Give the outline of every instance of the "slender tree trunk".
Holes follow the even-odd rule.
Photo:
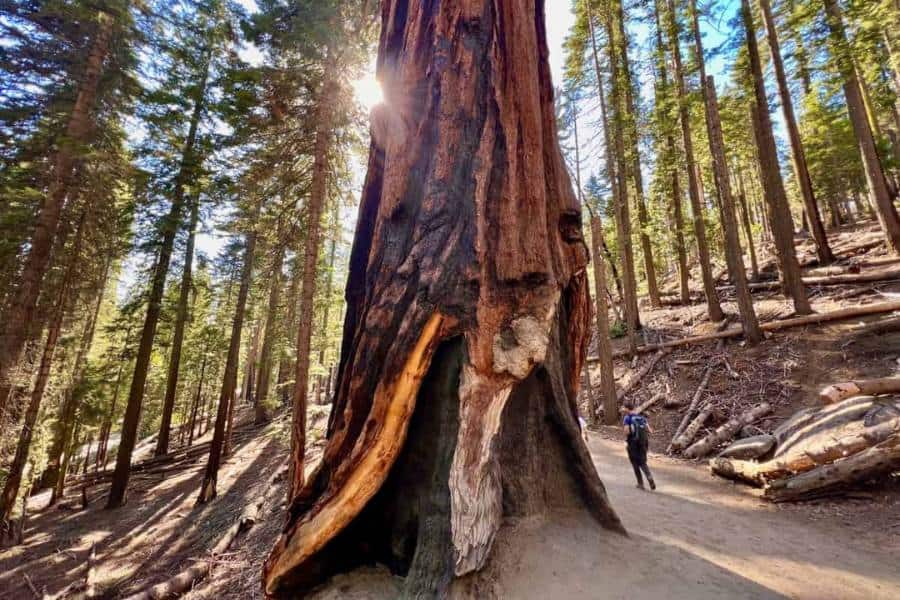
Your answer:
[[[327,268],[325,286],[325,302],[323,308],[321,327],[323,338],[323,342],[319,351],[319,364],[324,366],[327,343],[330,308],[333,286],[333,276],[334,272],[337,238],[339,234],[340,228],[338,212],[338,203],[334,202],[334,208],[333,218],[335,226],[335,230],[330,241],[330,247]]]
[[[759,278],[759,270],[753,235],[750,214],[747,203],[742,171],[739,166],[736,170],[739,187],[739,198],[741,217],[742,222],[751,260],[752,280],[756,282]]]
[[[194,101],[194,107],[173,194],[171,207],[163,222],[161,243],[152,278],[146,314],[138,348],[137,355],[123,422],[116,463],[106,507],[115,508],[125,503],[132,455],[136,440],[147,376],[172,253],[176,236],[180,226],[184,202],[185,187],[198,166],[194,150],[197,134],[205,103],[210,58],[208,53]]]
[[[636,329],[640,327],[637,305],[633,259],[629,262],[625,250],[631,253],[631,244],[623,241],[630,238],[630,224],[621,224],[619,209],[622,205],[621,196],[626,193],[620,186],[618,174],[619,166],[616,162],[612,137],[609,132],[611,120],[608,113],[603,75],[600,66],[593,15],[591,11],[591,3],[587,3],[591,47],[601,109],[601,118],[603,125],[605,160],[608,177],[612,193],[613,206],[616,213],[616,227],[623,272],[621,285],[616,275],[616,280],[621,303],[624,309],[630,344],[633,349],[637,344],[635,335]],[[615,265],[607,248],[606,254],[615,275]],[[605,240],[601,240],[602,246],[606,248]],[[627,229],[628,233],[627,238],[623,232]],[[611,26],[607,26],[607,31],[611,31]]]
[[[638,211],[638,220],[640,227],[639,237],[641,245],[650,302],[652,307],[657,308],[661,306],[660,297],[652,248],[649,232],[649,220],[644,192],[643,179],[641,168],[640,142],[637,125],[638,114],[634,94],[634,81],[628,53],[628,39],[625,26],[623,3],[618,0],[615,2],[616,12],[615,24],[616,23],[619,58],[621,62],[622,86],[624,90],[626,131],[628,143],[628,153],[631,160],[630,170],[635,190],[635,198]]]
[[[46,387],[51,373],[55,349],[59,338],[74,273],[74,265],[78,252],[74,251],[69,254],[69,264],[55,300],[52,319],[50,323],[36,379],[32,391],[13,460],[8,471],[0,502],[0,526],[11,518],[19,492],[21,483],[28,460],[35,427]],[[80,246],[84,219],[83,215],[75,247]]]
[[[860,152],[870,196],[880,225],[885,236],[888,247],[892,253],[900,255],[900,219],[891,199],[882,165],[879,159],[873,133],[870,127],[860,84],[851,57],[851,51],[844,27],[842,12],[836,0],[823,0],[832,43],[831,48],[843,78],[843,87],[849,115]]]
[[[768,207],[768,216],[775,243],[784,294],[793,300],[795,311],[798,315],[808,314],[812,312],[801,277],[800,267],[795,253],[793,221],[784,188],[777,157],[777,151],[773,134],[763,76],[756,39],[756,32],[748,0],[742,0],[742,16],[746,32],[751,75],[754,87],[755,99],[753,110],[756,140],[765,200]]]
[[[196,229],[199,218],[199,191],[191,201],[191,210],[181,283],[171,350],[161,424],[154,455],[159,456],[166,455],[168,451],[172,416],[176,399],[182,348],[186,323],[188,316],[188,305],[192,283],[192,267],[196,234]]]
[[[64,138],[58,144],[58,150],[51,160],[52,168],[46,196],[39,210],[28,254],[24,261],[20,280],[7,310],[3,313],[0,325],[0,416],[4,410],[3,402],[13,384],[10,375],[18,362],[30,333],[39,329],[41,324],[35,321],[37,303],[44,277],[48,268],[63,206],[69,191],[79,153],[78,146],[85,143],[94,126],[92,115],[99,85],[113,32],[114,19],[100,11],[98,25],[72,111],[69,116]]]
[[[203,388],[205,380],[205,375],[208,358],[208,347],[204,346],[199,377],[190,419],[190,430],[188,440],[188,447],[192,445],[195,435],[195,430],[198,411],[202,410],[203,396]]]
[[[681,303],[687,305],[690,301],[689,278],[689,272],[684,234],[684,226],[679,167],[674,136],[667,114],[662,117],[660,124],[665,127],[665,144],[666,160],[670,173],[671,197],[670,210],[674,227],[674,242],[679,281],[679,288]],[[671,93],[666,56],[666,47],[663,40],[661,18],[662,9],[661,0],[654,0],[654,12],[656,29],[657,59],[657,110],[663,110],[664,100],[658,90],[662,89],[666,95]]]
[[[679,109],[679,119],[681,126],[683,147],[688,178],[688,189],[691,205],[693,222],[708,314],[711,321],[718,322],[724,318],[713,277],[701,199],[700,184],[696,172],[690,118],[686,95],[685,80],[679,43],[679,26],[676,18],[673,0],[667,0],[666,20],[670,47],[672,54],[676,87],[676,93]]]
[[[313,176],[307,211],[307,224],[304,248],[296,348],[297,354],[293,407],[289,498],[293,499],[304,485],[304,474],[308,380],[310,361],[310,351],[316,283],[316,269],[319,255],[321,219],[327,196],[328,159],[331,143],[331,100],[336,86],[329,66],[319,94],[316,120],[317,124],[314,155]]]
[[[226,360],[222,386],[219,398],[214,431],[204,477],[197,503],[205,504],[216,497],[217,476],[223,454],[227,454],[225,447],[229,414],[233,417],[233,408],[237,383],[237,375],[244,315],[251,281],[257,241],[256,223],[261,207],[261,198],[256,204],[250,224],[251,230],[247,235],[239,290],[236,301],[230,341]]]
[[[815,242],[817,257],[821,266],[834,262],[834,256],[830,247],[814,192],[803,146],[784,69],[777,29],[769,2],[769,0],[759,0],[767,36],[770,54],[775,73],[786,127],[791,147],[794,171],[798,184],[809,228]]]
[[[386,110],[375,113],[369,164],[351,257],[339,382],[322,461],[290,506],[287,526],[263,567],[266,594],[296,597],[337,570],[372,561],[386,563],[405,575],[400,597],[447,598],[453,578],[468,575],[475,589],[487,589],[476,573],[491,559],[502,560],[505,517],[545,518],[585,511],[608,528],[621,531],[579,432],[575,402],[591,318],[580,210],[559,150],[545,34],[544,3],[536,0],[450,0],[433,4],[386,0],[382,5],[383,23],[377,73],[385,88]]]
[[[266,403],[268,395],[269,383],[272,368],[271,359],[273,346],[278,335],[276,320],[279,314],[280,294],[282,284],[281,280],[284,251],[283,245],[279,245],[272,265],[271,284],[268,302],[264,336],[260,356],[258,373],[257,390],[255,401],[255,422],[261,423],[267,420]]]
[[[735,215],[735,208],[728,175],[724,141],[718,107],[715,85],[712,76],[708,76],[705,81],[706,111],[713,167],[719,198],[720,219],[725,241],[725,252],[732,281],[735,286],[738,307],[745,338],[749,344],[754,345],[762,341],[763,337],[755,311],[747,280],[739,238],[739,233]]]
[[[126,338],[123,350],[120,356],[114,388],[113,395],[109,411],[101,427],[100,440],[100,445],[98,449],[97,460],[98,469],[101,465],[105,472],[107,460],[109,438],[121,387],[122,376],[125,365],[125,354],[128,348],[130,341],[130,328],[126,334]]]
[[[606,283],[606,273],[604,263],[599,257],[599,245],[595,240],[599,238],[599,233],[602,229],[602,223],[600,215],[596,213],[591,216],[591,222],[593,265],[595,284],[595,304],[597,332],[597,343],[601,373],[601,388],[604,410],[604,423],[611,426],[618,422],[618,399],[615,386],[612,351],[608,315],[608,308],[605,295]],[[596,422],[597,410],[592,405],[591,416],[592,420]]]
[[[609,114],[606,110],[605,101],[600,103],[603,114],[605,140],[608,144],[607,151],[607,169],[611,178],[615,180],[613,198],[619,255],[622,262],[625,317],[630,349],[636,352],[637,344],[637,332],[641,327],[637,298],[637,292],[632,242],[631,220],[627,184],[627,161],[624,144],[624,97],[619,66],[615,50],[617,46],[612,11],[606,13],[605,26],[609,42],[610,77]],[[602,78],[598,77],[598,84],[602,95]],[[611,140],[605,134],[611,127],[612,133]],[[592,22],[591,14],[588,20]]]

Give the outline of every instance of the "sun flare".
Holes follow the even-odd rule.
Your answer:
[[[383,91],[380,83],[373,73],[369,73],[352,83],[355,97],[357,101],[363,108],[369,111],[384,101]]]

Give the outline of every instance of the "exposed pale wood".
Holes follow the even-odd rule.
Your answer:
[[[650,374],[655,367],[662,358],[669,354],[670,349],[662,349],[647,362],[636,372],[632,372],[628,380],[624,382],[618,393],[618,401],[622,402],[635,386],[637,386],[646,376]]]
[[[900,377],[890,377],[870,380],[857,380],[833,384],[826,387],[820,391],[819,397],[822,402],[828,404],[834,403],[854,396],[865,395],[880,395],[885,394],[900,393]]]
[[[671,444],[671,450],[676,451],[681,450],[688,446],[706,422],[712,415],[714,411],[714,406],[708,402],[703,407],[697,415],[683,431],[678,437],[674,438]]]
[[[674,449],[675,440],[678,440],[689,424],[694,412],[697,408],[710,378],[712,370],[712,366],[708,366],[705,370],[702,378],[693,396],[690,404],[680,424],[673,436],[672,441],[667,449],[667,453]]]
[[[837,427],[833,437],[823,443],[821,439],[806,443],[801,441],[796,444],[794,451],[763,462],[732,460],[721,458],[712,459],[710,465],[714,473],[733,479],[739,479],[755,485],[760,485],[814,469],[820,466],[829,464],[848,456],[853,455],[893,437],[900,435],[900,418],[895,418],[872,427],[852,427],[842,434],[841,428]]]
[[[828,493],[845,486],[888,474],[900,469],[900,435],[893,435],[885,440],[858,453],[830,464],[823,465],[809,471],[787,478],[772,482],[764,493],[765,497],[774,502],[798,500]]]
[[[665,397],[665,393],[661,392],[658,392],[649,399],[634,409],[633,413],[640,414],[646,411],[650,408],[660,400]]]
[[[745,426],[754,422],[771,411],[772,407],[767,401],[739,415],[732,418],[700,440],[696,442],[686,449],[683,454],[688,458],[700,458],[707,455],[720,444],[730,440]]]

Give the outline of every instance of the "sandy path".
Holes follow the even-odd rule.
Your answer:
[[[656,492],[638,491],[623,445],[591,435],[589,446],[612,502],[633,538],[621,545],[626,559],[617,554],[622,540],[608,540],[600,552],[613,563],[604,565],[606,573],[620,560],[623,568],[636,572],[620,576],[619,583],[631,582],[630,590],[608,589],[609,594],[590,594],[585,597],[675,598],[721,597],[723,593],[740,597],[782,597],[815,599],[900,598],[900,569],[896,556],[837,526],[808,520],[774,508],[734,485],[711,477],[703,467],[655,456],[650,459],[659,487]]]

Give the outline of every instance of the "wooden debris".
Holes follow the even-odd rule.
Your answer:
[[[636,372],[633,372],[627,381],[623,384],[621,389],[618,394],[618,401],[621,403],[630,391],[648,375],[650,374],[660,360],[665,356],[669,354],[670,350],[666,349],[660,351],[654,356]]]
[[[776,439],[774,435],[764,433],[738,440],[730,445],[719,454],[719,457],[745,460],[750,459],[758,459],[770,453],[776,444]]]
[[[633,412],[637,414],[641,414],[650,408],[665,396],[664,392],[659,392],[654,394],[651,398],[635,408]]]
[[[772,407],[768,402],[764,402],[758,406],[738,416],[732,418],[712,432],[686,449],[683,455],[688,458],[699,458],[707,455],[720,444],[729,441],[739,432],[741,428],[752,423],[772,411]]]
[[[667,449],[667,453],[671,453],[673,449],[675,440],[679,438],[687,427],[693,415],[699,404],[708,382],[711,375],[711,366],[707,366],[700,383],[685,414],[674,435],[672,441]]]
[[[826,404],[832,404],[851,397],[863,395],[878,395],[896,393],[900,393],[900,377],[891,377],[879,379],[850,381],[830,385],[820,391],[819,396],[820,400]]]
[[[870,315],[886,313],[900,310],[900,299],[888,302],[876,303],[841,309],[834,311],[762,323],[760,328],[765,332],[779,331],[785,329],[851,319]],[[637,346],[636,353],[646,353],[685,345],[700,344],[710,341],[738,337],[743,334],[743,329],[739,326],[719,332],[698,336],[694,336],[653,344]],[[632,351],[626,350],[614,351],[614,357],[630,356]],[[588,361],[597,361],[596,357],[589,357]]]
[[[763,496],[774,502],[795,501],[834,493],[849,485],[889,474],[900,469],[900,435],[893,435],[880,443],[848,457],[794,476],[771,482]]]
[[[714,405],[708,401],[698,414],[683,431],[680,435],[674,438],[670,446],[675,451],[683,449],[689,445],[691,441],[695,438],[700,429],[714,412]]]

